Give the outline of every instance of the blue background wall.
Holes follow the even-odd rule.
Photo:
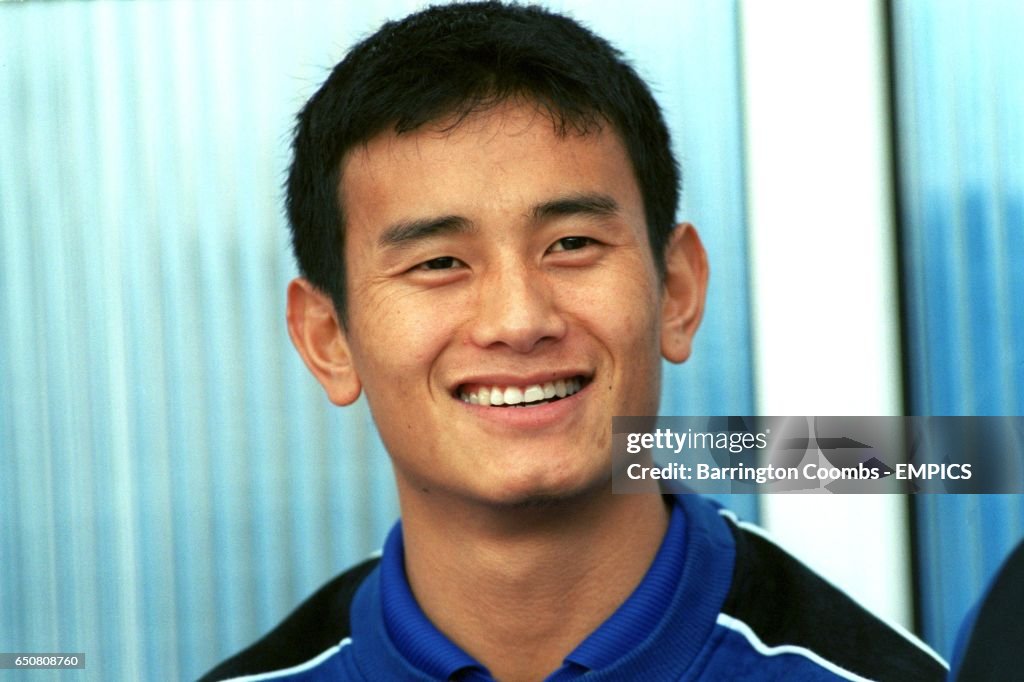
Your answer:
[[[902,210],[908,413],[926,415],[1024,415],[1024,77],[1024,44],[1024,5],[1014,0],[935,2],[919,0],[892,3],[900,186]],[[949,655],[961,620],[1012,546],[1024,536],[1024,497],[1011,495],[923,496],[914,499],[923,633],[941,652]]]

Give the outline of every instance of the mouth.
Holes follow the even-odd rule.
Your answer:
[[[576,394],[589,384],[592,378],[584,375],[576,375],[546,382],[525,384],[494,385],[469,383],[458,386],[454,395],[467,404],[491,407],[528,408],[555,402]]]

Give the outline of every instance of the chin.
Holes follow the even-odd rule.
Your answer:
[[[577,477],[567,480],[536,482],[538,481],[521,481],[506,484],[500,488],[500,492],[489,499],[490,504],[511,509],[540,509],[563,506],[577,501],[610,488],[610,470],[607,476],[596,478]]]

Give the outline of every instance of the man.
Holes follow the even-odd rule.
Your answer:
[[[648,494],[611,494],[611,417],[657,414],[661,358],[684,362],[702,315],[709,268],[695,228],[674,222],[679,179],[662,116],[645,85],[610,45],[564,17],[536,8],[486,3],[432,8],[386,26],[354,48],[300,113],[288,186],[288,209],[301,276],[288,290],[288,325],[294,344],[332,402],[347,406],[364,392],[396,473],[402,519],[385,542],[383,554],[334,579],[259,643],[213,670],[208,679],[260,673],[259,679],[655,680],[706,679],[940,679],[945,672],[932,655],[895,633],[752,531],[742,528],[700,497],[663,498],[653,484]]]

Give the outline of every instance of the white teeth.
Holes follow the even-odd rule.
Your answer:
[[[560,379],[554,383],[555,393],[559,398],[565,397],[567,395],[566,380]]]
[[[458,398],[469,404],[485,406],[506,406],[526,407],[541,401],[570,396],[580,391],[582,387],[582,380],[576,377],[546,382],[542,384],[531,384],[525,387],[515,386],[500,387],[496,386],[486,387],[482,386],[470,393],[461,390]]]
[[[504,403],[508,405],[516,405],[523,402],[523,392],[519,387],[510,386],[505,389],[503,396]]]

